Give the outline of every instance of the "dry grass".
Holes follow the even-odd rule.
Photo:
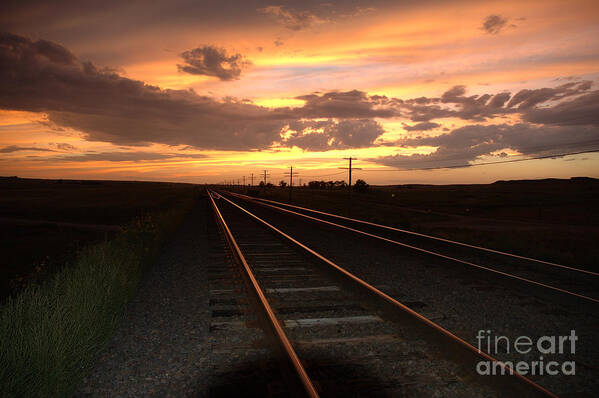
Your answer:
[[[7,397],[69,396],[86,373],[95,356],[104,346],[118,323],[126,304],[135,292],[142,271],[152,260],[168,235],[173,232],[193,203],[191,192],[169,210],[154,215],[139,218],[122,232],[108,241],[88,247],[80,251],[74,264],[61,270],[40,286],[30,286],[15,297],[9,298],[0,309],[0,396]]]

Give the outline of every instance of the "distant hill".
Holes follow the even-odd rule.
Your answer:
[[[517,180],[499,180],[491,184],[540,184],[563,183],[599,183],[599,179],[588,177],[573,177],[569,179],[561,179],[553,178],[539,179]]]

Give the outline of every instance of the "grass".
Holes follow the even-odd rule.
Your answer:
[[[10,295],[18,294],[26,285],[42,283],[63,267],[74,262],[76,253],[83,247],[112,238],[120,227],[145,214],[156,214],[172,208],[186,192],[194,188],[192,184],[148,182],[60,180],[44,180],[0,177],[0,254],[0,303]]]
[[[74,264],[63,268],[40,286],[30,286],[14,297],[9,297],[0,309],[0,397],[21,397],[70,396],[89,369],[95,357],[105,345],[121,318],[125,306],[135,292],[141,274],[156,255],[167,236],[173,232],[193,203],[192,190],[169,210],[150,216],[141,217],[110,240],[82,249],[78,254]]]

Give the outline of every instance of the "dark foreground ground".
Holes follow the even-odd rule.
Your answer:
[[[226,302],[233,300],[244,302],[242,297],[222,297],[223,292],[240,283],[222,276],[224,252],[205,203],[201,203],[188,217],[151,269],[144,277],[119,329],[79,390],[78,396],[186,395],[199,396],[227,391],[240,385],[238,377],[241,373],[261,386],[272,384],[258,378],[271,362],[262,344],[247,346],[248,342],[262,341],[256,328],[242,327],[233,331],[218,329],[215,315]],[[598,201],[599,181],[590,179],[500,182],[487,185],[374,187],[367,193],[354,193],[350,208],[347,191],[298,189],[293,192],[294,203],[401,227],[575,265],[590,267],[597,262],[599,249],[595,247],[599,230]],[[420,304],[437,316],[439,323],[470,342],[479,330],[489,329],[501,335],[563,335],[573,327],[581,337],[581,351],[577,358],[583,380],[554,385],[554,377],[542,382],[557,392],[596,392],[596,336],[596,316],[558,311],[543,301],[530,299],[527,294],[514,295],[507,287],[494,287],[484,283],[478,291],[455,277],[455,272],[437,265],[435,277],[428,275],[428,284],[423,286],[420,276],[423,264],[415,259],[412,271],[398,273],[397,268],[410,266],[406,254],[380,250],[376,257],[364,251],[346,235],[332,239],[313,230],[302,237],[336,260],[354,272],[362,272],[365,264],[390,264],[386,267],[371,267],[373,272],[367,279],[374,284],[386,284],[393,297]],[[13,224],[3,224],[2,265],[15,264],[33,254],[66,258],[73,253],[73,240],[80,239],[75,247],[106,237],[135,217],[168,205],[186,185],[152,183],[86,182],[1,179],[0,215]],[[264,194],[269,198],[286,201],[289,191],[271,188]],[[243,311],[230,313],[242,326],[251,324]],[[5,257],[19,246],[21,255],[13,254],[14,262],[6,262]],[[96,231],[89,240],[76,228]],[[235,364],[251,364],[240,371],[232,371]],[[507,293],[513,300],[504,300]]]
[[[18,292],[24,285],[41,282],[60,267],[72,261],[78,249],[90,243],[108,238],[135,218],[168,208],[180,197],[183,191],[191,189],[192,185],[167,183],[102,181],[22,179],[21,178],[0,178],[0,287],[0,301],[10,294]]]
[[[241,280],[233,275],[237,267],[227,263],[225,246],[220,241],[211,212],[203,201],[191,212],[142,281],[137,295],[130,304],[120,327],[79,388],[76,396],[276,396],[277,375],[273,368],[272,356],[252,314]],[[360,237],[319,226],[307,228],[305,223],[259,207],[246,205],[267,221],[284,230],[347,269],[423,314],[475,346],[478,330],[489,330],[496,336],[507,336],[512,342],[518,336],[564,336],[574,329],[579,339],[575,356],[568,354],[544,357],[561,361],[576,359],[576,375],[533,376],[534,381],[564,397],[596,397],[597,310],[560,302],[555,296],[550,301],[521,285],[504,283],[456,266],[396,248],[370,242],[367,246]],[[368,355],[353,357],[357,349],[350,344],[337,347],[339,355],[328,360],[350,374],[381,347],[377,344],[360,348],[369,350]],[[420,368],[416,361],[403,368],[392,358],[380,363],[381,369],[391,369],[405,376],[407,386],[430,374],[430,368]],[[526,356],[503,350],[492,352],[502,360],[517,361],[533,361],[538,359],[538,351]],[[410,396],[465,396],[467,395],[440,395],[432,384],[430,393]],[[306,328],[293,336],[313,335],[315,328]],[[291,313],[290,319],[312,317],[304,313]],[[220,200],[221,211],[230,216],[234,209],[227,210]]]
[[[396,227],[429,234],[583,268],[599,270],[599,247],[596,243],[599,232],[599,180],[590,178],[573,178],[568,180],[558,179],[512,181],[500,181],[490,184],[466,185],[420,185],[374,186],[364,193],[354,192],[350,201],[347,189],[316,189],[294,187],[291,203]],[[266,189],[233,187],[232,190],[279,201],[289,202],[289,189],[275,188]]]

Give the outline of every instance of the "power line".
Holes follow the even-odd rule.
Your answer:
[[[512,159],[478,163],[471,164],[467,163],[447,166],[439,166],[416,168],[404,168],[406,169],[388,167],[377,169],[360,169],[361,171],[370,172],[389,172],[438,170],[443,169],[450,169],[465,168],[477,166],[500,164],[536,160],[555,158],[590,153],[595,153],[599,152],[599,149],[592,149],[580,151],[559,153],[526,158]],[[317,178],[334,176],[347,173],[345,171],[342,171],[333,173],[313,175],[302,175],[306,178]],[[277,173],[273,175],[278,176],[285,177],[289,175],[288,172],[281,174]],[[224,185],[232,185],[231,180],[225,180]],[[253,186],[253,181],[254,173],[251,173],[251,183]],[[269,173],[267,173],[267,177],[274,177]],[[357,168],[352,167],[355,171]],[[266,185],[266,179],[264,179],[265,183]],[[430,161],[435,161],[431,159]]]
[[[342,172],[338,172],[330,174],[318,175],[303,175],[303,177],[309,177],[313,178],[320,177],[325,177],[337,175],[341,174],[345,174],[347,172],[343,171]]]
[[[446,169],[463,168],[486,165],[509,163],[543,159],[561,157],[580,154],[591,153],[599,152],[599,149],[595,149],[593,150],[589,150],[574,152],[556,154],[533,157],[529,158],[519,159],[514,159],[499,161],[470,164],[453,165],[449,166],[443,166],[420,168],[401,169],[397,168],[375,169],[365,169],[362,171],[371,171],[369,172],[378,171],[416,171],[429,170]]]

